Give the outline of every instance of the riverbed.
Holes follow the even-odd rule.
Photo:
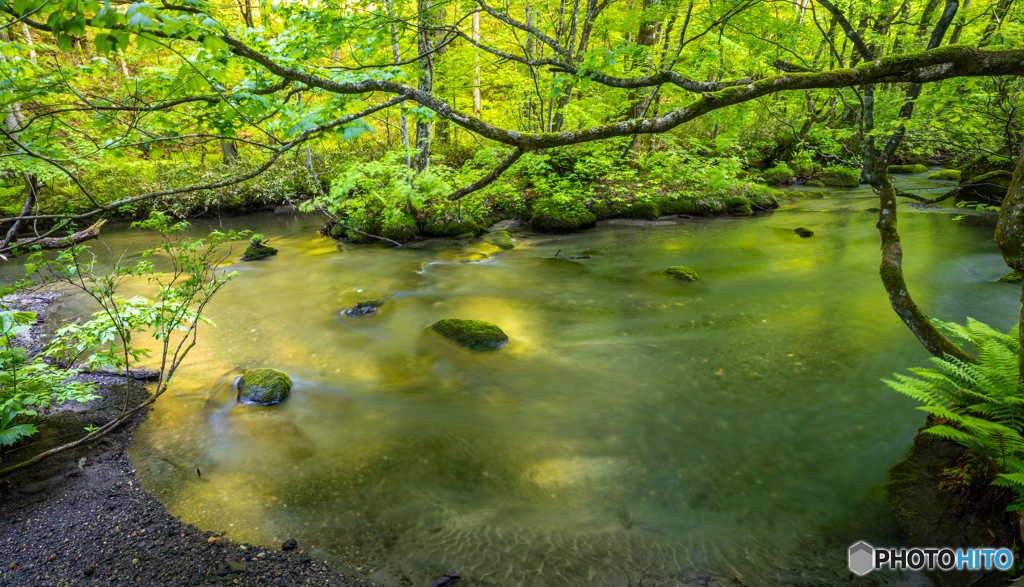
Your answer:
[[[251,543],[277,547],[288,538],[379,583],[425,586],[440,572],[459,572],[471,585],[592,586],[713,579],[755,585],[790,580],[831,586],[851,580],[844,553],[855,540],[896,541],[881,495],[888,469],[905,454],[924,416],[880,379],[927,362],[927,353],[891,310],[878,276],[877,198],[866,187],[829,191],[825,199],[785,198],[779,210],[750,217],[663,220],[657,223],[610,221],[578,234],[551,236],[512,230],[517,248],[506,252],[480,243],[443,251],[342,244],[317,236],[317,215],[269,214],[194,222],[195,235],[218,227],[247,228],[265,235],[280,253],[265,260],[242,263],[240,242],[227,262],[241,274],[210,305],[199,345],[136,436],[131,455],[143,484],[184,521]],[[972,317],[1006,330],[1016,322],[1019,288],[996,280],[1007,271],[992,240],[993,228],[953,221],[949,209],[899,206],[907,282],[926,314],[953,322]],[[282,368],[295,382],[291,398],[276,407],[238,405],[232,385],[244,369]],[[501,326],[511,341],[493,353],[463,349],[428,330],[431,323],[447,317],[481,319]],[[115,227],[102,235],[104,255],[130,248],[129,258],[152,240],[143,233]],[[360,300],[387,297],[379,312],[357,318],[339,314]],[[680,283],[659,273],[672,264],[690,267],[701,276],[697,283]],[[92,310],[84,298],[65,301],[66,316]],[[939,185],[920,176],[900,176],[902,187]],[[553,260],[556,251],[588,259]],[[796,227],[812,230],[815,236],[801,239]]]

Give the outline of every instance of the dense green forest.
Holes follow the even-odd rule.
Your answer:
[[[1005,281],[1019,282],[1024,265],[1024,8],[1013,0],[725,0],[463,0],[383,0],[379,3],[186,0],[159,3],[68,0],[1,0],[0,5],[0,98],[5,118],[0,134],[0,258],[27,272],[0,292],[0,447],[14,447],[38,432],[39,417],[53,404],[96,401],[105,391],[74,379],[80,363],[124,377],[123,408],[106,421],[86,428],[80,438],[22,460],[3,458],[2,476],[109,435],[175,387],[170,382],[208,324],[209,302],[242,271],[227,263],[234,240],[249,243],[241,262],[274,256],[278,236],[215,227],[210,219],[276,210],[315,216],[309,236],[377,256],[444,238],[443,245],[516,248],[509,233],[491,228],[529,226],[531,235],[573,235],[602,221],[754,217],[791,200],[870,189],[875,194],[871,248],[889,307],[935,361],[935,368],[896,376],[889,386],[925,405],[931,435],[969,451],[943,472],[943,490],[959,491],[999,526],[992,539],[1019,552],[1024,533],[1023,329],[1007,333],[967,317],[966,326],[948,322],[916,304],[897,219],[911,204],[928,211],[938,204],[969,210],[992,220]],[[40,283],[78,292],[100,308],[91,320],[64,323],[42,352],[31,352],[18,337],[36,325],[37,314],[12,301]],[[493,351],[523,339],[470,315],[434,321],[432,331],[476,351]],[[108,267],[94,255],[106,225],[124,221],[149,232],[144,249]],[[363,376],[408,384],[432,370],[420,353]],[[393,292],[360,293],[341,316],[364,316],[395,305]],[[703,271],[675,264],[656,273],[682,287],[700,287]],[[129,402],[134,370],[159,363],[150,392]],[[267,373],[286,389],[259,404],[281,404],[293,384],[286,372]],[[899,179],[928,172],[935,185],[916,193]],[[556,475],[542,465],[522,465],[540,486]],[[730,240],[727,247],[746,255],[763,237]],[[558,247],[549,261],[585,260],[603,252],[562,255]],[[547,284],[520,278],[508,288],[542,291]],[[281,346],[312,357],[311,349],[288,339]],[[802,226],[794,231],[805,242],[816,234]],[[607,279],[608,294],[629,280]],[[658,253],[686,247],[658,244]],[[211,229],[200,238],[191,223]]]

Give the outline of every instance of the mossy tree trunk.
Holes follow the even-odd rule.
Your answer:
[[[1006,196],[1003,201],[995,235],[995,240],[1006,263],[1009,267],[1019,272],[1024,270],[1024,153],[1018,161]],[[1021,356],[1020,373],[1024,381],[1024,287],[1022,287],[1022,303],[1019,321],[1021,325],[1020,343],[1022,352]]]

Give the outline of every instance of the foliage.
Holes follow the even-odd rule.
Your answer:
[[[1017,326],[1005,334],[968,317],[966,325],[936,323],[951,335],[977,347],[978,364],[967,363],[954,358],[930,358],[937,368],[912,368],[913,377],[894,373],[894,380],[884,380],[889,387],[924,404],[919,409],[933,415],[938,423],[928,428],[924,432],[957,442],[991,462],[996,474],[992,485],[1008,488],[1016,496],[1010,510],[1024,509],[1024,389],[1019,372],[1020,350]]]

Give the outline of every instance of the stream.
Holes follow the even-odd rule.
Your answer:
[[[571,236],[514,232],[514,251],[479,245],[440,251],[337,244],[316,234],[321,219],[313,214],[267,214],[193,222],[196,236],[220,225],[263,233],[281,253],[265,260],[232,265],[241,274],[215,298],[206,315],[217,325],[201,329],[199,344],[135,439],[130,452],[143,484],[184,521],[243,541],[278,549],[285,540],[380,583],[426,587],[441,572],[459,572],[473,586],[603,586],[649,585],[780,584],[823,585],[860,584],[846,568],[847,546],[861,538],[878,545],[896,542],[880,489],[892,464],[905,457],[924,416],[912,401],[888,389],[880,379],[927,362],[927,352],[892,312],[877,274],[880,254],[873,192],[865,185],[853,190],[828,189],[825,199],[785,198],[779,210],[745,218],[677,219],[656,223],[610,221]],[[992,240],[993,228],[950,221],[950,209],[899,207],[907,280],[924,312],[950,322],[972,317],[1007,330],[1017,319],[1019,288],[995,281],[1008,271]],[[290,399],[278,406],[237,405],[232,384],[245,368],[282,368],[295,382]],[[501,326],[511,340],[494,352],[468,351],[429,331],[431,323],[446,317],[481,319]],[[101,236],[111,251],[135,253],[153,240],[144,233],[113,227]],[[338,314],[360,300],[387,296],[379,312],[358,318]],[[700,273],[697,283],[677,282],[658,273],[670,265],[685,265]],[[922,175],[897,177],[904,190],[940,185]],[[62,302],[67,315],[95,310],[80,296]],[[559,248],[563,255],[590,255],[577,261],[551,259]],[[873,580],[895,584],[900,578],[874,573]],[[808,239],[793,232],[800,225],[816,233]]]

